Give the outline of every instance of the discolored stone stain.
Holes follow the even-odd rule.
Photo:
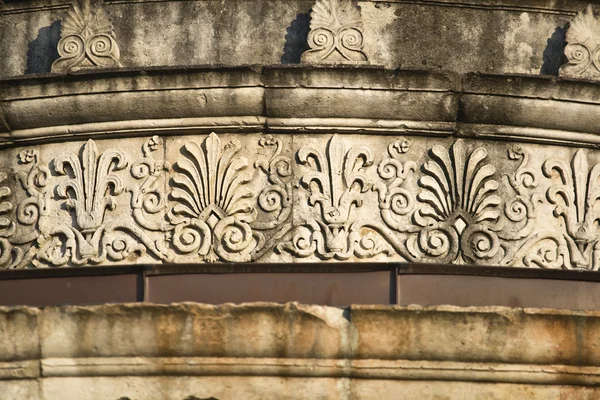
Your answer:
[[[517,18],[515,16],[508,20],[503,40],[504,50],[503,58],[505,63],[510,65],[521,66],[513,72],[521,73],[535,74],[541,69],[544,62],[544,52],[546,48],[546,40],[552,35],[555,28],[554,21],[534,13],[522,12]],[[557,17],[556,22],[561,21]]]
[[[425,6],[403,5],[394,3],[396,19],[389,29],[396,36],[390,47],[390,57],[403,68],[420,69],[427,68],[440,69],[458,72],[476,71],[485,72],[499,71],[503,69],[501,53],[504,13],[492,14],[482,10]],[[428,32],[416,36],[415,32]],[[479,21],[476,26],[473,21]]]
[[[129,67],[149,66],[213,64],[265,64],[297,62],[303,44],[289,39],[300,40],[306,32],[302,31],[309,20],[296,20],[297,16],[306,15],[315,1],[274,2],[252,1],[198,1],[151,3],[107,3],[106,7],[114,26],[124,65]],[[536,73],[541,69],[546,41],[557,27],[563,27],[570,16],[533,10],[527,11],[470,7],[443,7],[431,4],[405,4],[401,2],[382,3],[358,2],[364,14],[367,51],[371,52],[375,64],[396,68],[432,68],[461,72],[474,71],[498,73]],[[9,54],[0,65],[0,76],[13,76],[25,73],[44,72],[47,68],[35,60],[48,60],[57,52],[43,44],[29,60],[15,55],[26,54],[32,41],[46,39],[33,37],[23,40],[13,37],[1,42],[2,54]],[[65,11],[49,9],[39,13],[6,14],[0,22],[29,32],[46,34],[44,30],[58,20]],[[298,30],[293,25],[293,21],[302,23]]]

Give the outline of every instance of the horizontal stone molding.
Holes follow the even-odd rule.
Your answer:
[[[380,383],[382,389],[395,381],[431,384],[442,381],[450,385],[460,382],[485,384],[476,391],[485,390],[486,384],[539,385],[529,396],[552,387],[563,391],[569,384],[581,391],[600,384],[600,356],[597,349],[599,313],[493,307],[486,308],[432,307],[353,306],[343,309],[290,303],[283,305],[268,303],[211,306],[193,303],[168,305],[117,305],[0,309],[0,319],[13,318],[12,332],[0,331],[1,343],[11,342],[33,349],[31,354],[10,350],[1,354],[6,361],[0,362],[0,388],[7,390],[14,386],[27,385],[30,379],[40,379],[40,398],[51,398],[52,387],[60,382],[70,383],[65,398],[72,399],[70,390],[90,379],[104,379],[104,390],[119,386],[119,379],[159,378],[166,385],[184,376],[190,381],[202,378],[240,379],[237,385],[254,378],[307,379],[312,382],[328,379],[345,379],[351,388],[366,380]],[[249,393],[266,396],[270,389],[254,386]],[[217,385],[209,385],[216,399],[224,396]],[[129,388],[119,396],[131,396]],[[24,322],[33,317],[33,323]]]
[[[512,76],[458,75],[419,71],[392,71],[370,66],[338,67],[263,67],[163,69],[144,71],[119,71],[0,81],[1,117],[8,128],[1,151],[0,267],[4,269],[32,267],[231,262],[279,263],[327,261],[443,263],[586,270],[600,269],[600,233],[597,222],[600,215],[598,133],[594,115],[600,96],[597,85],[589,82]]]
[[[110,357],[108,358],[44,359],[41,365],[43,377],[157,376],[226,376],[230,375],[323,378],[329,377],[359,379],[450,381],[517,383],[552,385],[558,382],[565,385],[597,386],[600,382],[600,368],[557,365],[476,363],[443,361],[395,360],[368,359],[364,360],[295,358],[288,359],[274,358],[227,358],[209,357],[193,358],[189,357],[169,358],[127,357]]]
[[[595,117],[600,98],[597,85],[590,82],[545,77],[465,75],[435,72],[390,70],[367,66],[363,67],[247,67],[130,70],[29,78],[17,78],[0,81],[0,134],[5,145],[74,136],[168,134],[233,130],[244,131],[267,130],[274,133],[299,130],[359,133],[403,133],[417,135],[439,134],[477,137],[486,135],[512,140],[596,146],[599,130]]]

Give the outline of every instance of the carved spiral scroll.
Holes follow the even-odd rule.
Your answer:
[[[172,240],[175,248],[182,253],[187,254],[192,253],[196,253],[202,256],[208,255],[209,250],[212,242],[210,229],[204,221],[198,219],[194,219],[188,223],[177,225],[174,231]]]
[[[87,54],[94,64],[98,66],[107,66],[105,67],[114,66],[120,64],[118,60],[120,56],[118,47],[114,39],[110,35],[104,34],[98,34],[88,38],[87,49]]]

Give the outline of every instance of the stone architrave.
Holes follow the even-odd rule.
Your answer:
[[[309,50],[305,51],[302,56],[302,62],[315,64],[324,63],[330,64],[334,63],[345,64],[369,63],[368,55],[363,51],[364,43],[364,35],[362,18],[359,7],[353,4],[351,0],[317,0],[311,11],[310,31],[308,37]]]
[[[86,69],[100,68],[121,67],[120,54],[113,27],[106,12],[100,3],[92,5],[92,0],[75,0],[62,21],[61,38],[58,44],[58,52],[61,57],[52,64],[52,72],[61,73]]]
[[[560,68],[559,75],[565,77],[583,78],[592,79],[600,79],[600,22],[591,5],[588,5],[584,11],[580,11],[570,23],[570,26],[566,34],[566,43],[565,52],[568,62]]]

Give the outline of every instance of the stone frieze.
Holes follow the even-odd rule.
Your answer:
[[[383,135],[297,134],[215,134],[103,140],[40,145],[3,150],[0,214],[1,268],[52,267],[145,263],[359,261],[381,262],[386,261],[495,265],[503,266],[597,270],[600,266],[600,157],[595,150],[461,139]]]

